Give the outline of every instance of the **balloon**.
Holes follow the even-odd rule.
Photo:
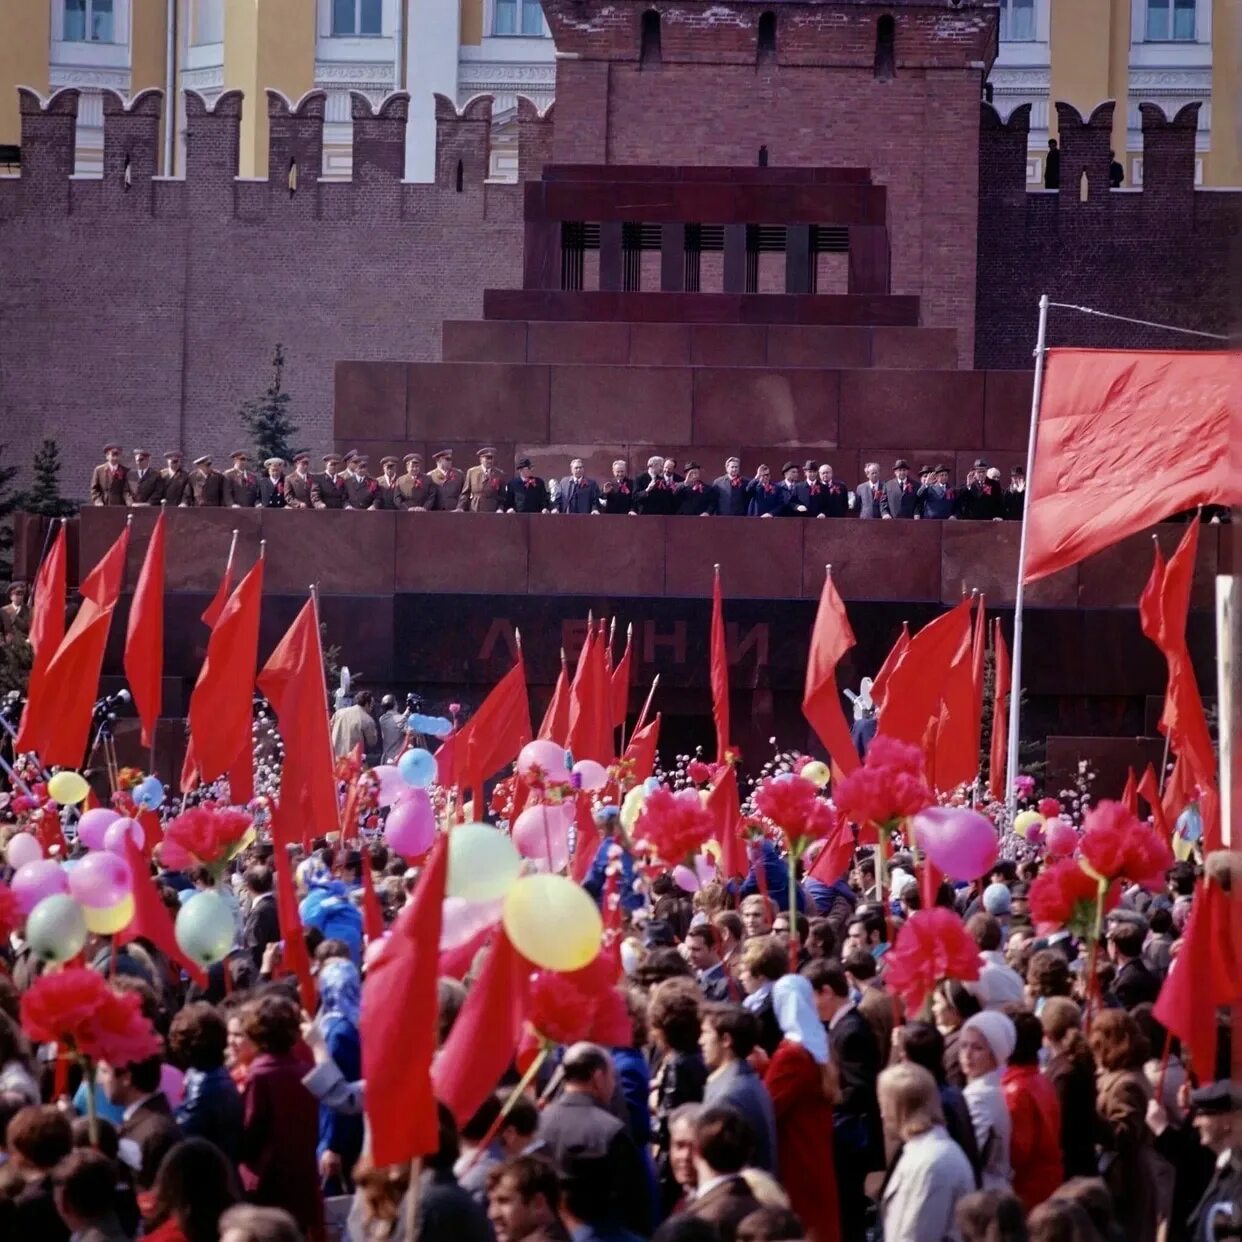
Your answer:
[[[185,902],[177,913],[175,924],[175,935],[178,946],[191,959],[200,965],[207,967],[224,959],[233,946],[235,928],[232,910],[226,900],[218,891],[206,889],[197,893]]]
[[[436,829],[434,813],[429,796],[425,789],[410,789],[400,802],[390,810],[385,826],[384,833],[388,845],[404,858],[408,859],[417,857],[425,853],[434,842]]]
[[[137,820],[128,818],[119,818],[108,826],[104,833],[103,848],[124,858],[127,851],[127,842],[130,842],[141,851],[145,840],[145,833],[142,826]]]
[[[132,921],[134,914],[134,898],[127,894],[119,903],[107,908],[81,907],[86,928],[89,932],[99,935],[112,935],[122,930]]]
[[[496,923],[501,917],[501,902],[469,902],[460,898],[448,897],[443,901],[440,951],[445,952],[464,945],[480,932]]]
[[[22,914],[28,915],[39,902],[46,897],[59,893],[67,893],[69,885],[68,874],[52,859],[40,859],[24,865],[15,872],[10,887]]]
[[[1078,841],[1077,833],[1073,825],[1058,817],[1047,821],[1047,836],[1046,847],[1048,855],[1056,855],[1067,856],[1073,853]]]
[[[1028,829],[1027,836],[1028,843],[1034,846],[1040,846],[1044,844],[1045,834],[1045,827],[1043,822],[1039,824],[1033,825]]]
[[[1027,837],[1029,829],[1033,826],[1043,824],[1043,817],[1035,810],[1026,810],[1018,814],[1013,821],[1013,832],[1023,838]]]
[[[961,807],[932,806],[917,814],[913,820],[915,842],[937,868],[951,878],[965,881],[974,880],[988,873],[998,857],[999,843],[995,828],[989,820],[977,813]]]
[[[394,805],[401,793],[405,791],[408,787],[401,778],[397,768],[392,765],[379,765],[374,768],[373,772],[379,783],[378,804],[381,808]]]
[[[63,770],[54,774],[48,782],[47,788],[49,797],[61,805],[74,805],[83,801],[90,791],[88,783],[77,771]]]
[[[700,886],[698,878],[694,871],[683,863],[675,866],[672,873],[674,882],[684,891],[692,893],[697,892]]]
[[[128,863],[116,854],[104,850],[91,853],[80,859],[69,875],[69,890],[74,899],[84,906],[100,910],[113,908],[128,895],[132,886],[132,877]]]
[[[164,787],[157,777],[149,775],[133,790],[132,796],[135,803],[139,808],[147,810],[154,810],[162,804],[166,796]]]
[[[493,901],[504,897],[519,875],[521,863],[517,849],[510,837],[483,823],[466,823],[454,827],[449,834],[449,850],[446,895],[474,902]]]
[[[512,840],[523,857],[544,863],[551,871],[558,871],[566,866],[569,856],[568,822],[559,807],[541,803],[526,807],[517,817],[512,826]]]
[[[645,793],[649,794],[654,792],[661,787],[659,778],[653,775],[649,777],[644,781],[643,786]]]
[[[407,718],[406,727],[413,732],[440,739],[447,738],[452,732],[452,722],[447,718],[411,713]]]
[[[27,918],[24,936],[36,957],[47,963],[62,963],[76,956],[85,944],[87,929],[82,910],[72,898],[65,894],[53,894],[38,903]]]
[[[589,965],[599,953],[603,926],[599,908],[583,888],[564,876],[539,874],[524,876],[513,885],[504,901],[502,916],[505,931],[514,947],[536,967],[557,971],[574,971]]]
[[[641,812],[647,796],[647,791],[644,785],[636,785],[627,792],[622,803],[619,816],[621,825],[627,832],[632,830],[638,817]]]
[[[5,857],[10,867],[16,870],[28,863],[37,861],[43,858],[43,849],[37,838],[30,832],[18,832],[10,840],[6,848]]]
[[[596,791],[604,788],[608,779],[608,773],[606,768],[595,760],[583,759],[574,763],[572,771],[581,777],[581,788],[586,791]]]
[[[400,777],[408,786],[425,789],[436,781],[437,767],[435,759],[431,753],[421,748],[412,748],[402,754],[396,766]]]
[[[519,774],[529,779],[533,776],[532,769],[536,767],[540,768],[540,777],[547,783],[563,783],[568,779],[565,750],[556,743],[548,740],[535,740],[526,744],[519,753],[516,766]]]
[[[103,848],[105,835],[109,826],[122,818],[118,812],[106,807],[96,807],[82,813],[76,827],[79,838],[90,850]]]
[[[801,778],[820,788],[826,787],[831,777],[831,771],[828,765],[821,761],[811,761],[803,766],[799,773]]]

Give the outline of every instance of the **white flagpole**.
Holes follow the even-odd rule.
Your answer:
[[[1009,724],[1005,800],[1011,822],[1016,812],[1016,792],[1014,783],[1018,773],[1022,679],[1024,604],[1024,578],[1032,489],[1033,466],[1046,353],[1046,341],[1049,301],[1048,294],[1040,297],[1031,413],[1026,464],[1025,490],[1021,528],[1015,602],[1011,687],[1009,709]]]

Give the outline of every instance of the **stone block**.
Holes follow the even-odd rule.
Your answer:
[[[1028,444],[1033,380],[1033,371],[988,371],[983,373],[985,390],[984,425],[983,442],[990,451],[1017,455],[1024,460]]]
[[[629,325],[624,323],[572,323],[535,321],[527,324],[527,341],[528,361],[535,363],[564,364],[602,364],[625,365],[629,355]]]
[[[445,361],[466,362],[523,363],[527,361],[527,325],[524,321],[446,320],[442,326],[441,358]]]
[[[961,448],[983,442],[983,373],[964,371],[907,371],[855,370],[840,373],[840,444],[861,448],[878,441],[895,439],[927,445],[946,444]]]
[[[390,594],[394,588],[393,565],[396,513],[388,511],[322,510],[262,510],[262,533],[267,545],[266,588],[272,591],[303,595],[312,583],[324,594]]]
[[[383,438],[400,437],[406,433],[407,365],[400,362],[341,361],[335,366],[334,426],[336,436],[344,439]]]
[[[950,328],[878,326],[871,329],[872,341],[871,365],[880,369],[953,369],[958,366],[957,332]]]
[[[978,590],[985,594],[989,608],[1012,606],[1015,598],[1019,543],[1021,528],[1018,522],[982,522],[957,520],[942,522],[941,556],[942,602],[947,605],[956,604],[964,591]],[[1078,582],[1077,567],[1073,567],[1028,586],[1025,600],[1030,607],[1071,608],[1076,604]]]
[[[920,602],[939,601],[941,596],[940,522],[865,521],[847,518],[802,521],[805,528],[802,596],[817,599],[822,589],[824,566],[830,564],[838,590],[846,599]]]
[[[801,592],[803,522],[795,519],[746,519],[746,528],[739,533],[736,521],[707,518],[674,517],[663,519],[666,527],[666,562],[664,591],[667,596],[711,597],[713,565],[720,563],[725,598],[797,599]]]
[[[658,595],[664,587],[665,548],[664,523],[691,520],[616,516],[558,515],[544,518],[530,517],[529,522],[529,591],[533,594],[563,594]]]
[[[1079,586],[1077,604],[1086,609],[1136,608],[1139,597],[1150,575],[1154,557],[1152,536],[1155,535],[1166,561],[1172,555],[1186,530],[1183,524],[1164,524],[1129,537],[1087,558],[1077,566]],[[1218,564],[1217,528],[1206,525],[1201,527],[1190,601],[1191,610],[1211,610],[1214,606],[1214,580]]]
[[[523,438],[562,442],[613,441],[621,434],[632,441],[670,440],[675,443],[691,442],[691,370],[682,368],[555,366],[551,369],[551,406],[550,431],[541,436],[533,435]]]
[[[176,508],[168,513],[166,549],[166,588],[167,592],[202,591],[213,593],[217,589],[226,565],[233,529],[239,532],[233,575],[235,585],[250,568],[258,556],[263,511],[258,509]],[[273,550],[268,548],[269,563],[265,570],[265,580],[271,568],[270,557]]]
[[[394,656],[397,646],[394,619],[394,598],[390,592],[373,595],[325,592],[320,599],[319,614],[326,644],[340,647],[339,660],[379,697],[387,689],[394,675]],[[265,659],[268,641],[277,642],[305,601],[294,596],[281,611],[290,613],[273,636],[265,612],[260,644]]]
[[[496,515],[400,512],[395,515],[395,575],[397,592],[416,592],[478,594],[525,594],[527,590],[528,527],[531,521],[554,521],[551,517],[502,514]]]
[[[744,439],[752,443],[784,445],[794,449],[807,444],[830,446],[839,443],[838,424],[839,372],[832,371],[815,372],[794,370],[704,368],[694,371],[694,411],[693,440],[697,443],[725,443]]]
[[[763,325],[728,324],[710,325],[701,324],[692,326],[691,333],[692,364],[699,366],[728,367],[765,365],[767,359],[767,328]]]
[[[691,362],[691,325],[670,323],[630,323],[629,361],[631,365],[646,366],[686,366]]]
[[[546,367],[472,363],[408,363],[408,399],[406,433],[411,439],[478,440],[485,443],[503,431],[512,439],[548,439],[549,376]]]
[[[767,363],[773,367],[864,368],[872,365],[872,336],[877,329],[859,326],[769,325],[767,329]]]

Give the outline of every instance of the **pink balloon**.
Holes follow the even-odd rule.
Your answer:
[[[385,837],[389,846],[406,859],[417,857],[425,853],[434,842],[436,829],[434,813],[428,793],[422,789],[412,789],[389,813],[385,826]]]
[[[37,861],[43,858],[43,850],[38,840],[31,832],[19,832],[10,839],[6,849],[5,856],[9,865],[16,870],[29,863]]]
[[[499,921],[503,902],[469,902],[462,898],[449,897],[444,900],[442,910],[442,928],[439,948],[441,952],[449,951],[467,943],[479,933]]]
[[[569,776],[566,770],[564,749],[556,743],[548,740],[535,740],[526,744],[518,755],[517,770],[521,775],[530,777],[532,767],[538,767],[544,780],[554,783],[566,782]]]
[[[401,778],[396,765],[377,765],[373,770],[375,775],[379,782],[379,805],[382,807],[395,805],[400,795],[409,788]]]
[[[108,827],[121,818],[117,811],[104,807],[95,807],[83,813],[77,824],[77,832],[84,845],[93,850],[103,848],[105,834]]]
[[[145,840],[145,833],[141,824],[136,820],[129,818],[119,818],[107,827],[104,834],[103,848],[124,858],[127,852],[127,840],[141,850]]]
[[[999,855],[999,841],[995,827],[986,817],[965,808],[932,806],[917,814],[913,821],[915,843],[938,869],[951,878],[966,881],[973,880],[987,874]]]
[[[511,836],[521,855],[544,864],[552,871],[559,871],[567,864],[569,855],[568,824],[563,812],[556,807],[545,804],[536,804],[525,808],[513,823]]]
[[[41,859],[24,864],[14,875],[10,886],[22,914],[27,914],[45,897],[69,891],[69,883],[67,874],[58,863],[50,859]]]
[[[111,908],[121,902],[131,892],[132,878],[128,863],[116,854],[104,850],[89,854],[78,861],[69,873],[69,891],[71,896],[83,906],[99,909]]]
[[[695,855],[693,868],[682,863],[675,867],[672,874],[676,884],[686,892],[696,892],[715,877],[715,866],[710,857],[704,854]]]
[[[1046,821],[1047,834],[1046,847],[1048,855],[1068,856],[1073,853],[1078,841],[1077,832],[1071,823],[1058,819]]]
[[[601,764],[591,759],[581,759],[574,764],[572,771],[581,777],[581,788],[586,791],[596,791],[604,788],[608,779],[607,769]]]
[[[684,891],[692,893],[697,892],[700,887],[698,877],[693,870],[684,864],[679,864],[673,870],[672,874],[674,882]]]

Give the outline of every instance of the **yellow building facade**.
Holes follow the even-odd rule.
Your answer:
[[[376,102],[395,89],[411,92],[406,171],[409,180],[429,180],[434,168],[434,93],[446,95],[461,105],[478,93],[495,95],[493,177],[516,176],[515,117],[518,94],[546,109],[553,99],[556,54],[538,0],[0,0],[0,145],[20,142],[16,86],[27,85],[44,94],[69,85],[81,88],[77,171],[88,176],[102,168],[102,88],[128,95],[157,86],[178,97],[176,125],[164,138],[164,175],[179,175],[183,167],[184,89],[195,89],[210,102],[228,89],[245,91],[240,175],[264,176],[267,164],[267,121],[263,88],[277,88],[293,101],[314,87],[327,91],[324,175],[347,178],[351,164],[350,90],[361,90]],[[1003,117],[1025,102],[1032,105],[1028,183],[1042,185],[1044,156],[1057,128],[1054,101],[1070,102],[1086,116],[1104,99],[1115,99],[1113,143],[1128,186],[1142,183],[1140,102],[1155,101],[1171,116],[1186,102],[1201,100],[1196,179],[1207,186],[1242,186],[1238,125],[1242,0],[1000,0],[1000,51],[988,85],[993,102]]]

